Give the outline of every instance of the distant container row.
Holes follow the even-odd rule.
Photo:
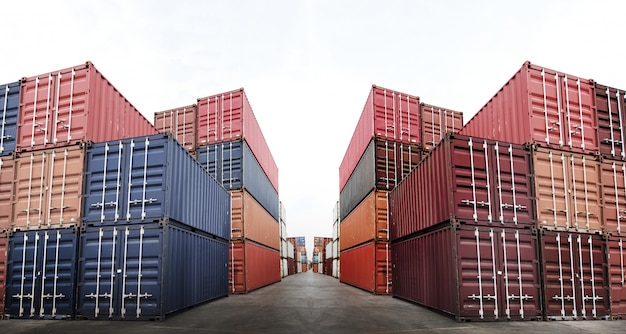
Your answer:
[[[225,239],[230,239],[230,194],[190,155],[171,137],[164,135],[148,136],[93,144],[86,146],[80,144],[71,146],[19,153],[16,158],[3,157],[0,184],[1,206],[0,227],[12,230],[24,230],[86,226],[133,224],[170,219]]]
[[[200,303],[228,295],[228,242],[208,235],[191,231],[188,226],[169,221],[121,226],[87,226],[80,231],[74,228],[14,232],[9,238],[0,238],[0,245],[8,240],[8,255],[6,271],[6,295],[4,313],[8,318],[63,319],[81,318],[92,319],[157,320],[171,313]]]
[[[197,104],[156,112],[154,122],[155,126],[159,131],[172,133],[190,153],[196,151],[201,152],[203,148],[213,144],[244,140],[248,145],[276,192],[278,192],[278,169],[245,93],[243,89],[222,93],[198,99]]]

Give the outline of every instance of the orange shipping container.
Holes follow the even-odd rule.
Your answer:
[[[387,191],[380,191],[374,190],[340,223],[341,247],[341,251],[346,250],[362,243],[373,240],[380,241],[389,241],[388,228],[389,230],[388,217]]]
[[[248,239],[277,250],[280,250],[280,243],[279,224],[245,189],[244,190],[231,192],[232,206],[232,227],[231,240],[239,240]]]
[[[12,156],[0,157],[0,231],[9,227],[12,217],[12,203],[14,192],[14,183],[15,173],[14,166],[15,162]]]
[[[534,185],[537,204],[537,219],[538,227],[551,230],[568,230],[585,233],[602,231],[603,227],[600,179],[600,164],[593,155],[587,155],[554,149],[536,148],[532,151],[533,167],[535,178]]]
[[[85,149],[81,144],[70,146],[29,152],[21,154],[15,161],[16,174],[15,179],[15,189],[13,217],[9,228],[18,230],[61,228],[81,225],[81,206],[83,194],[83,178],[85,163]]]

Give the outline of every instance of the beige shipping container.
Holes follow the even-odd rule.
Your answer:
[[[12,218],[12,203],[14,192],[14,185],[15,171],[14,166],[15,162],[12,156],[0,157],[0,232],[10,227],[10,223]]]
[[[80,226],[85,164],[85,147],[80,144],[65,147],[26,152],[19,155],[15,160],[15,194],[13,204],[13,214],[10,228],[14,230],[24,230],[58,228]]]
[[[603,204],[603,218],[605,231],[611,234],[620,234],[626,230],[626,162],[620,161],[604,160],[601,164],[602,172],[601,177]]]
[[[231,191],[232,207],[232,227],[231,240],[241,240],[248,239],[276,250],[280,250],[280,237],[279,224],[245,189],[238,191]]]
[[[537,223],[539,228],[551,230],[572,231],[587,233],[602,232],[603,228],[600,176],[600,163],[594,155],[588,155],[553,149],[543,148],[534,148],[532,152],[535,194],[537,206]]]

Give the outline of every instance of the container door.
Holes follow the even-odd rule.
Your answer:
[[[624,140],[625,136],[624,131],[625,126],[624,111],[625,95],[623,91],[596,84],[594,89],[595,93],[595,102],[597,111],[597,119],[600,153],[605,157],[611,159],[626,159],[626,152]]]
[[[124,206],[125,216],[126,220],[143,221],[148,218],[161,217],[165,214],[169,214],[165,209],[165,194],[164,189],[168,171],[163,162],[168,161],[168,140],[151,140],[151,136],[144,139],[136,140],[132,139],[126,144],[128,157],[126,166],[127,170],[126,197]],[[175,163],[173,160],[168,167],[173,168],[171,165]]]
[[[610,289],[610,313],[613,319],[623,319],[626,315],[626,240],[621,237],[614,237],[609,240],[607,244],[608,264],[608,270]]]
[[[12,200],[14,195],[15,165],[15,160],[11,157],[1,157],[0,160],[0,230],[9,229],[12,220],[13,208]]]
[[[603,195],[603,202],[602,213],[604,221],[604,230],[610,233],[617,232],[619,235],[626,226],[626,163],[618,161],[605,161],[601,163],[602,173],[601,180]]]
[[[560,78],[562,97],[561,95],[563,125],[562,130],[564,142],[564,146],[583,152],[598,152],[597,123],[594,99],[593,87],[588,80],[582,80],[578,78],[565,75]]]
[[[14,209],[12,222],[12,226],[18,229],[36,229],[45,226],[45,221],[44,212],[46,212],[46,208],[45,204],[47,199],[44,195],[47,184],[47,176],[46,168],[48,156],[45,151],[36,151],[23,155],[15,160],[16,175],[15,188]]]
[[[48,162],[50,166],[49,167],[47,194],[47,210],[46,217],[48,226],[61,227],[68,225],[78,226],[81,220],[81,210],[83,190],[83,174],[85,169],[84,150],[82,147],[67,148],[57,149],[51,152]]]
[[[230,141],[242,138],[244,135],[244,131],[243,127],[245,114],[244,105],[244,94],[243,90],[237,90],[239,91],[229,92],[221,95],[220,103],[221,107],[219,119],[221,124],[221,133],[219,128],[217,133],[220,134],[220,141]],[[247,116],[252,116],[251,114]]]
[[[571,204],[569,205],[570,211],[570,220],[574,229],[587,232],[602,231],[601,209],[600,178],[600,163],[589,156],[582,156],[575,154],[570,154],[568,163],[569,165],[569,191]]]
[[[414,97],[401,93],[397,93],[396,98],[396,102],[397,110],[395,127],[397,131],[395,139],[400,142],[415,145],[420,145],[422,141],[421,136],[421,119],[420,102],[418,97]]]
[[[217,143],[221,140],[220,133],[221,135],[220,114],[221,114],[220,110],[219,95],[198,100],[197,108],[197,125],[196,134],[198,147],[203,147],[213,143]]]
[[[16,146],[16,140],[18,120],[19,97],[20,91],[20,86],[19,82],[15,82],[0,87],[0,156],[12,154],[15,150]]]
[[[399,129],[396,128],[396,120],[399,119],[397,113],[399,112],[397,104],[398,100],[394,91],[381,88],[372,87],[373,101],[374,135],[386,139],[394,140],[400,137],[399,134]],[[418,113],[420,109],[416,108],[415,112]],[[413,134],[419,136],[419,132]]]
[[[568,127],[563,118],[562,103],[562,77],[555,73],[550,73],[542,68],[531,67],[527,71],[530,116],[531,120],[530,126],[531,134],[531,138],[538,142],[542,142],[554,147],[561,147],[567,144],[566,136],[564,136],[564,124],[566,129]]]
[[[123,203],[126,199],[124,195],[124,186],[127,182],[125,175],[125,168],[126,164],[125,153],[128,148],[121,141],[116,143],[112,142],[92,147],[87,150],[85,186],[85,195],[83,212],[84,222],[116,222],[126,219],[126,215],[123,209]]]
[[[567,179],[569,158],[565,153],[559,151],[543,150],[535,150],[533,153],[533,166],[535,178],[535,195],[537,199],[537,219],[539,226],[552,229],[563,228],[570,228],[572,225],[570,221],[569,207],[570,203],[568,191],[569,187]]]

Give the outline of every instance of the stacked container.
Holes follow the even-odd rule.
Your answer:
[[[332,238],[333,238],[332,245],[332,268],[331,275],[336,278],[339,278],[340,261],[339,260],[340,238],[340,230],[339,207],[339,201],[336,201],[333,211]]]
[[[287,249],[287,275],[292,275],[296,273],[297,273],[296,263],[295,256],[296,258],[295,243],[295,238],[287,238],[287,243],[286,241]]]
[[[230,293],[246,293],[281,280],[281,253],[280,212],[278,192],[278,169],[243,89],[239,89],[198,99],[196,113],[196,153],[198,161],[232,194],[232,228],[230,248]]]
[[[427,135],[432,144],[448,132],[460,129],[462,124],[462,113],[426,104],[421,104],[418,97],[379,87],[373,86],[339,169],[340,195],[339,215],[341,240],[341,281],[377,294],[391,294],[391,261],[389,247],[389,227],[387,215],[387,195],[417,164],[422,159],[423,145],[423,136]]]
[[[295,244],[295,257],[296,273],[300,273],[308,271],[308,264],[307,253],[306,248],[305,237],[294,237],[290,240]]]
[[[155,112],[154,117],[154,127],[161,133],[169,133],[173,135],[186,150],[195,156],[196,145],[197,143],[196,137],[197,133],[197,109],[195,104],[181,107]]]
[[[289,249],[287,240],[286,223],[286,212],[283,203],[279,201],[280,225],[280,244],[281,266],[281,277],[285,277],[289,275],[289,266],[288,262],[289,254]]]
[[[322,274],[326,272],[325,271],[327,252],[326,254],[327,245],[331,243],[332,238],[322,237],[314,237],[313,257],[312,262],[312,268],[313,272]]]

